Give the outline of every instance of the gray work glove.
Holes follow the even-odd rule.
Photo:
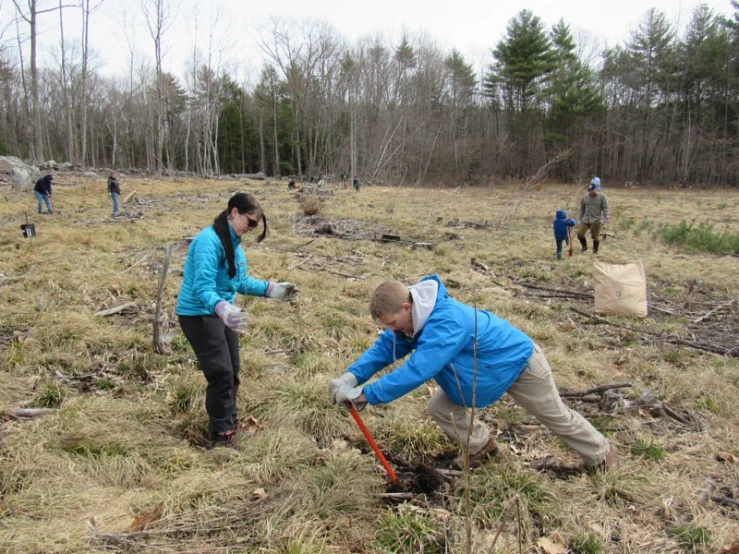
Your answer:
[[[242,332],[246,330],[248,319],[248,314],[232,304],[222,300],[216,304],[215,309],[216,314],[225,324],[229,328],[237,332]]]
[[[279,282],[270,281],[266,294],[266,297],[273,298],[283,301],[292,301],[296,299],[299,291],[295,285],[289,282]]]
[[[336,392],[336,404],[348,411],[352,405],[359,411],[363,410],[367,403],[366,400],[359,402],[357,399],[363,394],[363,386],[352,387],[347,384],[342,384]]]
[[[352,372],[345,372],[340,378],[332,379],[329,383],[329,394],[332,403],[337,403],[337,393],[342,386],[347,385],[351,388],[358,386],[358,379]]]

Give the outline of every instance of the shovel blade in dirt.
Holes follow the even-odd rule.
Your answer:
[[[137,192],[138,191],[134,190],[123,198],[122,203],[125,204],[129,202]]]

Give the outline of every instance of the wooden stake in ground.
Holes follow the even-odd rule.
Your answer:
[[[168,245],[166,252],[165,259],[163,264],[158,287],[158,291],[156,307],[153,323],[153,343],[155,351],[159,354],[165,354],[166,350],[160,338],[162,323],[161,319],[162,299],[164,288],[170,265],[173,245]]]
[[[134,190],[124,197],[121,203],[124,204],[128,203],[133,197],[136,192],[138,191]]]

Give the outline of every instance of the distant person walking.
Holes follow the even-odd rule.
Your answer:
[[[353,180],[353,187],[356,192],[359,192],[360,188],[360,181],[357,175],[354,175]]]
[[[119,198],[121,193],[120,186],[118,182],[117,177],[115,172],[111,172],[108,178],[108,191],[112,199],[113,203],[113,215],[117,214],[119,210]]]
[[[579,215],[579,222],[577,228],[577,233],[578,239],[582,247],[581,252],[586,252],[588,249],[587,241],[585,237],[586,233],[589,229],[593,240],[593,253],[597,255],[599,247],[601,228],[607,223],[608,217],[608,202],[606,196],[596,190],[596,184],[590,183],[587,189],[587,194],[582,197]]]
[[[51,200],[53,175],[48,174],[40,179],[36,182],[34,189],[34,193],[37,199],[37,210],[40,215],[42,212],[42,203],[44,201],[49,214],[52,214],[54,210]]]
[[[553,222],[553,230],[556,243],[556,253],[557,259],[562,259],[562,248],[563,242],[569,244],[569,233],[568,228],[576,225],[576,221],[573,219],[568,219],[566,211],[561,209],[556,211],[555,219]]]
[[[200,232],[190,245],[184,267],[184,274],[175,312],[183,332],[194,351],[208,384],[205,403],[208,415],[211,446],[235,447],[233,440],[239,426],[237,414],[237,395],[239,387],[239,334],[246,330],[248,314],[234,304],[237,294],[266,297],[286,301],[293,300],[299,292],[293,283],[256,280],[248,275],[246,258],[241,245],[243,237],[263,222],[263,231],[256,240],[261,243],[268,231],[266,217],[254,197],[245,193],[237,193],[228,200],[227,208],[218,215],[212,224]]]

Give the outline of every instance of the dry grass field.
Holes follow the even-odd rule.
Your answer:
[[[104,181],[81,180],[53,191],[58,215],[36,215],[33,193],[7,188],[0,193],[0,549],[12,553],[174,552],[215,553],[427,552],[578,553],[739,552],[739,271],[739,258],[664,243],[660,229],[686,221],[706,222],[727,236],[739,234],[739,190],[666,190],[604,187],[612,209],[600,258],[616,261],[642,260],[647,274],[650,314],[645,320],[607,316],[593,319],[592,252],[556,261],[551,222],[558,207],[574,216],[584,187],[558,183],[523,190],[513,185],[480,189],[422,189],[363,187],[360,193],[330,183],[312,208],[281,184],[171,179],[124,179],[122,192],[139,191],[114,221]],[[478,414],[496,431],[502,455],[471,473],[433,487],[411,487],[405,500],[389,498],[387,478],[351,417],[328,402],[327,384],[373,342],[379,330],[366,308],[373,286],[390,277],[412,284],[428,273],[438,273],[456,299],[493,311],[525,331],[545,349],[561,390],[575,392],[606,384],[629,382],[615,411],[573,396],[565,401],[588,416],[615,444],[622,466],[604,475],[578,471],[572,452],[506,397]],[[241,341],[242,379],[239,402],[242,419],[252,416],[253,436],[240,439],[241,451],[205,448],[204,379],[176,322],[174,307],[189,238],[211,222],[237,189],[255,194],[267,214],[271,234],[258,246],[250,234],[244,244],[251,275],[264,279],[291,280],[302,290],[295,305],[251,297],[238,300],[250,314],[249,330]],[[365,409],[363,417],[380,445],[397,459],[443,467],[454,449],[424,409],[435,384],[429,383],[393,404]],[[169,326],[166,355],[154,353],[152,324],[165,249],[175,244],[162,301]],[[19,231],[27,210],[38,237],[24,240]],[[47,408],[39,417],[21,418],[20,408]],[[313,233],[325,221],[341,236]],[[385,233],[400,235],[400,243],[373,240]],[[127,310],[108,316],[94,314],[129,303]],[[412,246],[417,242],[433,243],[433,249]]]

